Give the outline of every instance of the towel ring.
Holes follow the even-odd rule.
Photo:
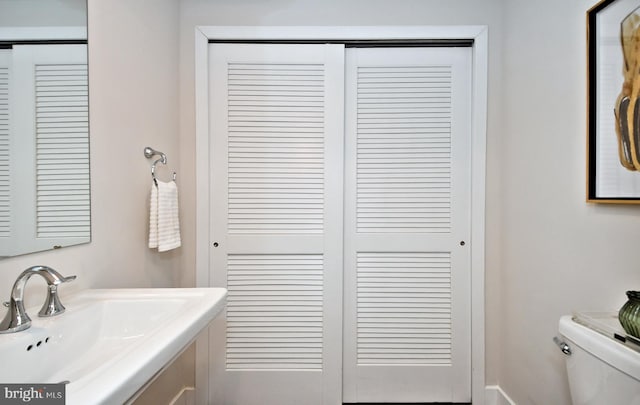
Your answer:
[[[151,164],[151,175],[154,182],[157,187],[157,179],[155,173],[156,166],[158,163],[167,164],[167,158],[165,154],[150,147],[145,147],[144,152],[144,156],[149,159],[156,155],[161,156]],[[175,171],[173,173],[172,180],[176,182],[176,177],[177,175]]]

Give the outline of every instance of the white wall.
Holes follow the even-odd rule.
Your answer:
[[[585,203],[586,161],[586,11],[598,1],[592,0],[565,1],[543,0],[509,0],[505,3],[504,74],[504,110],[499,113],[503,122],[501,165],[503,169],[502,192],[502,329],[500,334],[502,354],[499,376],[500,385],[518,405],[537,404],[570,404],[562,355],[550,339],[556,334],[558,317],[576,310],[616,310],[626,301],[625,290],[640,289],[639,245],[640,241],[640,206],[594,205]]]

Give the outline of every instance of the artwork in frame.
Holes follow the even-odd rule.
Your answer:
[[[587,178],[588,182],[587,201],[610,203],[640,203],[640,0],[603,0],[587,11],[588,65],[588,129]]]

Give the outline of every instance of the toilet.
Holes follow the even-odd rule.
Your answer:
[[[562,338],[555,340],[565,354],[566,365],[573,405],[640,405],[640,345],[637,352],[629,343],[624,343],[625,335],[614,314],[600,314],[596,316],[577,316],[577,321],[571,316],[563,316],[559,322],[559,331]]]

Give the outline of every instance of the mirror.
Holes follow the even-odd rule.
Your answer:
[[[88,115],[87,10],[86,0],[0,0],[0,258],[75,245],[90,242],[89,124]]]

